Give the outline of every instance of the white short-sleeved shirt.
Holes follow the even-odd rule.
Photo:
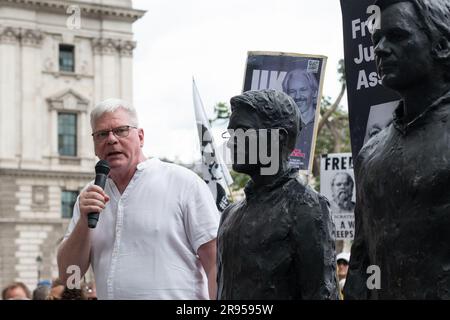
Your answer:
[[[205,183],[194,173],[185,168],[153,158],[138,164],[137,170],[122,196],[112,180],[108,179],[105,188],[110,200],[101,214],[96,228],[91,230],[91,253],[90,260],[95,276],[98,299],[208,299],[207,279],[197,254],[198,247],[216,238],[219,221],[219,214],[212,195]],[[65,239],[71,234],[80,216],[78,200],[74,208],[74,214],[67,231]]]

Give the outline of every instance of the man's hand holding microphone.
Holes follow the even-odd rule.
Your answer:
[[[87,219],[89,228],[95,228],[101,211],[105,208],[106,204],[109,200],[109,197],[104,191],[105,186],[108,174],[110,169],[108,163],[104,160],[100,160],[96,165],[95,169],[96,173],[96,176],[94,185],[91,185],[85,190],[80,194],[79,203],[80,209],[81,219]]]

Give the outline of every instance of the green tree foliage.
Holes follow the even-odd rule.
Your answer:
[[[233,170],[230,170],[230,173],[233,179],[233,183],[230,187],[232,191],[237,191],[245,187],[250,178],[249,176],[241,173],[239,173]]]
[[[231,114],[230,107],[224,102],[219,102],[214,106],[215,118],[210,120],[210,123],[212,123],[217,120],[222,119],[229,119],[229,118]]]

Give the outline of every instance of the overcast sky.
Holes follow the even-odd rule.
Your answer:
[[[339,0],[223,0],[133,0],[134,7],[148,11],[143,18],[137,21],[133,28],[137,47],[134,53],[134,102],[140,117],[140,126],[144,128],[146,141],[144,151],[147,156],[154,156],[190,162],[200,158],[200,149],[196,130],[192,94],[192,78],[194,77],[208,115],[213,116],[213,107],[218,102],[224,102],[228,104],[231,97],[241,93],[246,59],[248,51],[277,51],[297,53],[326,55],[328,59],[323,94],[335,98],[340,88],[337,78],[337,64],[339,59],[343,58],[343,46],[341,14]],[[226,128],[226,124],[217,124],[216,133]]]

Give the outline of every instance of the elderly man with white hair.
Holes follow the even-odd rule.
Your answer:
[[[139,126],[135,109],[124,101],[117,99],[108,99],[96,106],[91,113],[91,123],[95,152],[98,158],[108,162],[110,170],[104,189],[90,182],[81,192],[74,207],[73,217],[58,252],[58,265],[61,279],[66,281],[69,276],[67,269],[73,265],[78,266],[82,276],[91,264],[94,272],[98,299],[201,299],[216,298],[216,238],[219,216],[213,197],[205,183],[194,173],[182,167],[162,162],[155,158],[146,158],[143,153],[144,131]],[[92,212],[101,213],[96,229],[89,229],[87,215]]]

